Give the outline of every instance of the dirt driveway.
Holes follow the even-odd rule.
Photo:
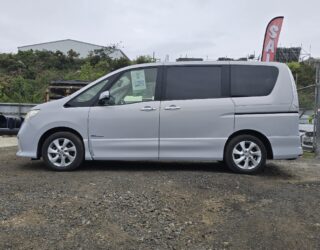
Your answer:
[[[255,176],[232,174],[222,164],[214,163],[191,164],[127,163],[112,162],[88,163],[76,172],[57,173],[46,169],[41,161],[15,158],[16,147],[0,148],[0,249],[320,249],[320,165],[314,160],[289,161],[269,163],[267,168],[262,174]]]

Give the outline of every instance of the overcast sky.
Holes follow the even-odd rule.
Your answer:
[[[263,1],[257,0],[142,0],[11,0],[9,1],[1,1],[0,16],[0,52],[17,52],[17,47],[20,46],[63,39],[73,39],[101,45],[121,43],[122,50],[132,59],[139,55],[151,54],[155,52],[157,58],[164,59],[166,54],[170,55],[170,62],[181,56],[209,58],[215,60],[219,57],[227,56],[236,58],[246,56],[251,53],[260,54],[266,26],[270,19],[279,15],[285,16],[283,27],[279,42],[281,46],[303,46],[305,53],[309,53],[311,45],[311,54],[315,57],[320,57],[320,0],[269,0]]]

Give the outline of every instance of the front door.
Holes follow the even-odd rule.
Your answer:
[[[156,86],[158,74],[158,70],[155,66],[150,68],[134,69],[122,73],[110,88],[110,100],[103,106],[100,105],[91,107],[89,113],[89,141],[92,155],[94,159],[99,160],[111,159],[120,160],[145,159],[153,160],[158,159],[159,112],[160,104],[156,97]]]

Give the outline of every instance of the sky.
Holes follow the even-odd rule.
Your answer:
[[[129,58],[133,59],[140,55],[151,55],[155,53],[156,58],[163,60],[169,54],[169,60],[173,61],[179,57],[199,57],[209,60],[215,60],[219,57],[230,57],[234,58],[245,57],[249,54],[260,55],[265,31],[268,22],[275,16],[285,16],[278,46],[302,46],[305,54],[311,53],[312,57],[320,57],[320,0],[269,0],[265,1],[257,0],[133,0],[12,0],[0,0],[0,53],[9,52],[16,53],[19,46],[65,39],[73,39],[100,45],[106,45],[117,44]]]

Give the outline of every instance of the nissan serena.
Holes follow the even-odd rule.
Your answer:
[[[19,149],[16,155],[37,159],[42,158],[49,167],[59,171],[76,169],[85,160],[113,160],[190,161],[223,161],[232,170],[239,173],[253,173],[263,169],[267,159],[297,159],[302,153],[298,128],[299,118],[298,97],[294,80],[289,69],[285,64],[277,63],[243,62],[183,62],[181,63],[166,63],[144,64],[127,67],[113,72],[93,82],[84,88],[65,98],[36,106],[27,115],[18,135]]]

